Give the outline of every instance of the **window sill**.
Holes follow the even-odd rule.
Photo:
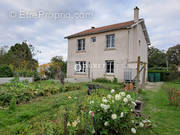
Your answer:
[[[116,50],[115,46],[114,48],[105,48],[104,51],[115,50]]]
[[[87,51],[83,50],[77,50],[76,53],[85,53]]]
[[[78,75],[87,75],[87,73],[85,72],[76,72],[73,74]]]
[[[115,76],[115,74],[113,73],[106,73],[103,75],[108,76]]]

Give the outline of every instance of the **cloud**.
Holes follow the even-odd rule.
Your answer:
[[[121,22],[131,20],[133,19],[133,8],[137,5],[140,9],[140,17],[144,18],[145,20],[152,44],[153,45],[161,49],[165,49],[180,42],[180,28],[179,24],[180,20],[180,1],[178,0],[122,0],[85,0],[87,1],[81,0],[76,1],[72,0],[68,0],[64,1],[60,0],[30,0],[32,1],[24,0],[0,0],[0,15],[1,19],[0,24],[0,46],[7,45],[13,45],[18,42],[22,42],[23,40],[27,40],[34,45],[36,49],[40,50],[42,53],[38,54],[35,58],[37,58],[40,64],[48,63],[52,57],[58,55],[62,55],[66,60],[67,56],[67,41],[64,37],[72,34],[89,28],[93,26],[97,27]],[[48,11],[53,13],[58,12],[71,13],[72,16],[77,12],[83,12],[88,11],[92,16],[86,19],[63,19],[55,20],[51,18],[31,19],[19,19],[18,16],[12,17],[10,13],[13,11],[18,15],[19,11],[23,9],[23,10],[27,11]]]

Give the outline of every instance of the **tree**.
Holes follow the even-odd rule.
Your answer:
[[[166,53],[165,52],[158,49],[154,47],[149,47],[148,50],[148,66],[149,68],[158,67],[166,67]]]
[[[38,64],[37,60],[33,59],[33,48],[32,50],[33,46],[31,45],[29,45],[25,42],[20,43],[22,44],[18,43],[16,43],[13,47],[12,45],[8,52],[6,56],[7,57],[9,58],[8,62],[10,62],[7,64],[11,64],[15,67],[14,68],[22,69],[26,69],[30,70],[28,69],[34,70],[36,69]]]
[[[168,48],[167,54],[168,60],[170,64],[180,65],[180,44],[178,44],[172,47]]]
[[[51,73],[55,73],[55,79],[59,79],[63,85],[64,83],[64,75],[65,73],[63,71],[66,66],[66,62],[64,61],[62,56],[56,56],[52,58],[51,61],[50,69]]]
[[[1,65],[0,68],[0,77],[12,77],[13,75],[13,73],[11,69],[8,65]]]

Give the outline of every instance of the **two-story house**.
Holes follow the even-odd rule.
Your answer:
[[[146,28],[145,24],[144,19],[139,19],[139,9],[137,6],[134,10],[134,20],[126,22],[105,26],[96,28],[92,26],[92,28],[66,37],[64,37],[68,39],[68,46],[67,69],[67,79],[71,80],[72,79],[76,80],[81,79],[82,81],[87,79],[85,78],[94,79],[104,77],[110,79],[117,78],[120,83],[124,80],[124,72],[126,68],[130,68],[135,69],[137,64],[132,62],[137,61],[137,57],[140,56],[142,61],[148,63],[148,45],[150,45],[150,40]]]

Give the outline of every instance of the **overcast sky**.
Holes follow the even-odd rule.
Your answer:
[[[146,25],[150,38],[152,45],[158,48],[167,50],[165,49],[176,44],[180,42],[180,0],[0,0],[0,47],[6,45],[10,46],[16,43],[20,43],[25,40],[35,46],[35,48],[41,51],[35,58],[39,60],[39,64],[48,63],[53,56],[60,55],[67,59],[67,41],[64,37],[71,34],[78,32],[82,30],[90,28],[92,26],[97,27],[132,20],[133,18],[133,8],[137,5],[140,9],[140,18],[144,18]]]

